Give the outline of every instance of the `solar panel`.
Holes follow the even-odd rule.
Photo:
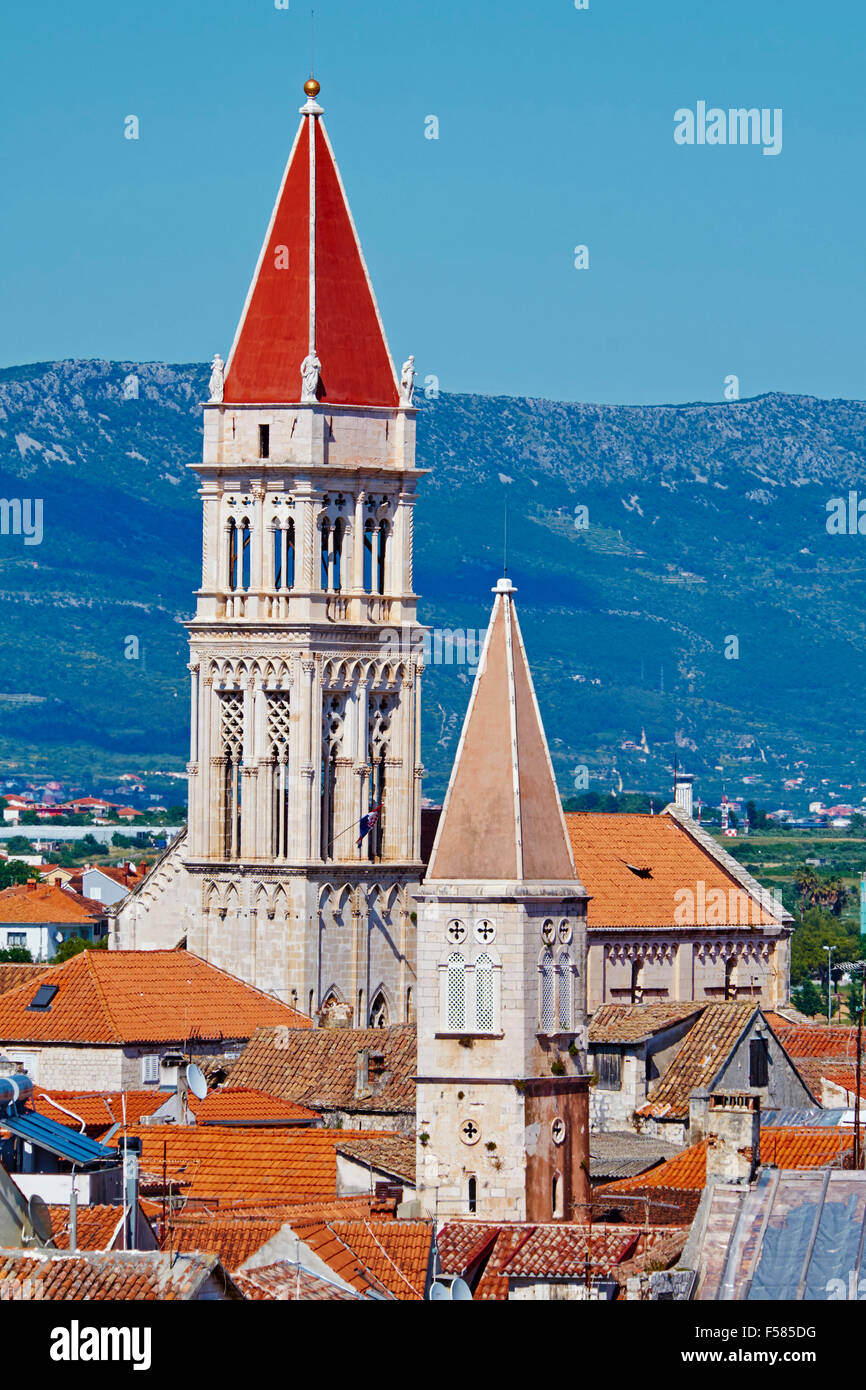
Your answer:
[[[49,1009],[58,990],[59,986],[50,984],[42,984],[38,988],[30,1003],[27,1007],[31,1010],[44,1011]]]

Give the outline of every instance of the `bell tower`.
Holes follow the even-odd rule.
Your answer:
[[[581,1219],[589,1196],[588,1081],[586,1062],[586,894],[577,875],[515,611],[513,584],[506,578],[498,580],[493,610],[427,874],[418,894],[418,1007],[417,1148],[418,1196],[431,1215],[538,1221]]]
[[[190,623],[191,725],[189,821],[183,868],[199,883],[201,908],[187,934],[189,949],[307,1011],[333,1003],[350,1006],[354,1023],[401,1022],[413,1014],[414,944],[410,894],[420,875],[420,661],[395,638],[416,625],[412,561],[416,468],[413,358],[396,374],[342,183],[322,119],[318,81],[309,80],[296,135],[226,366],[216,357],[204,414],[203,460],[195,465],[203,504],[202,573],[195,614]],[[370,811],[374,825],[359,844],[359,825]]]

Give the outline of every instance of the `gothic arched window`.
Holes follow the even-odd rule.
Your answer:
[[[555,1028],[556,1019],[555,1014],[555,989],[553,956],[551,950],[547,949],[542,953],[539,968],[539,1011],[540,1031],[544,1033],[552,1033]]]
[[[376,1028],[384,1028],[388,1026],[389,1014],[387,1002],[383,993],[379,991],[373,1001],[370,1012],[369,1026]]]
[[[560,1031],[567,1032],[572,1031],[573,1021],[573,979],[570,953],[565,951],[560,954],[558,964],[558,1023]]]
[[[466,1015],[465,959],[460,952],[451,952],[447,960],[446,1003],[446,1026],[448,1031],[459,1031],[465,1029]]]

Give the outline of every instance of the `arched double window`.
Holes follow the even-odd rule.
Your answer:
[[[494,1034],[499,1032],[499,996],[501,965],[490,950],[481,951],[474,959],[468,961],[461,951],[451,950],[441,968],[441,1005],[440,1014],[443,1031],[450,1033]]]

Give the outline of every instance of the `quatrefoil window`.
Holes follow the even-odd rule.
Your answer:
[[[467,934],[467,929],[465,923],[456,918],[449,922],[445,933],[452,944],[460,944],[465,941]]]
[[[463,1143],[471,1146],[478,1142],[480,1138],[480,1128],[472,1119],[467,1119],[460,1124],[460,1136]]]
[[[562,1118],[558,1117],[552,1121],[551,1128],[551,1136],[555,1144],[560,1145],[563,1143],[566,1137],[567,1129],[565,1121]]]
[[[543,924],[542,929],[542,939],[547,944],[551,944],[555,941],[556,931],[554,923],[552,919],[546,919]]]
[[[496,935],[496,929],[493,923],[487,919],[482,919],[475,924],[474,931],[475,940],[483,944],[488,944],[492,943]]]
[[[572,936],[572,928],[571,923],[564,919],[559,922],[558,933],[560,942],[564,944],[570,943]]]

